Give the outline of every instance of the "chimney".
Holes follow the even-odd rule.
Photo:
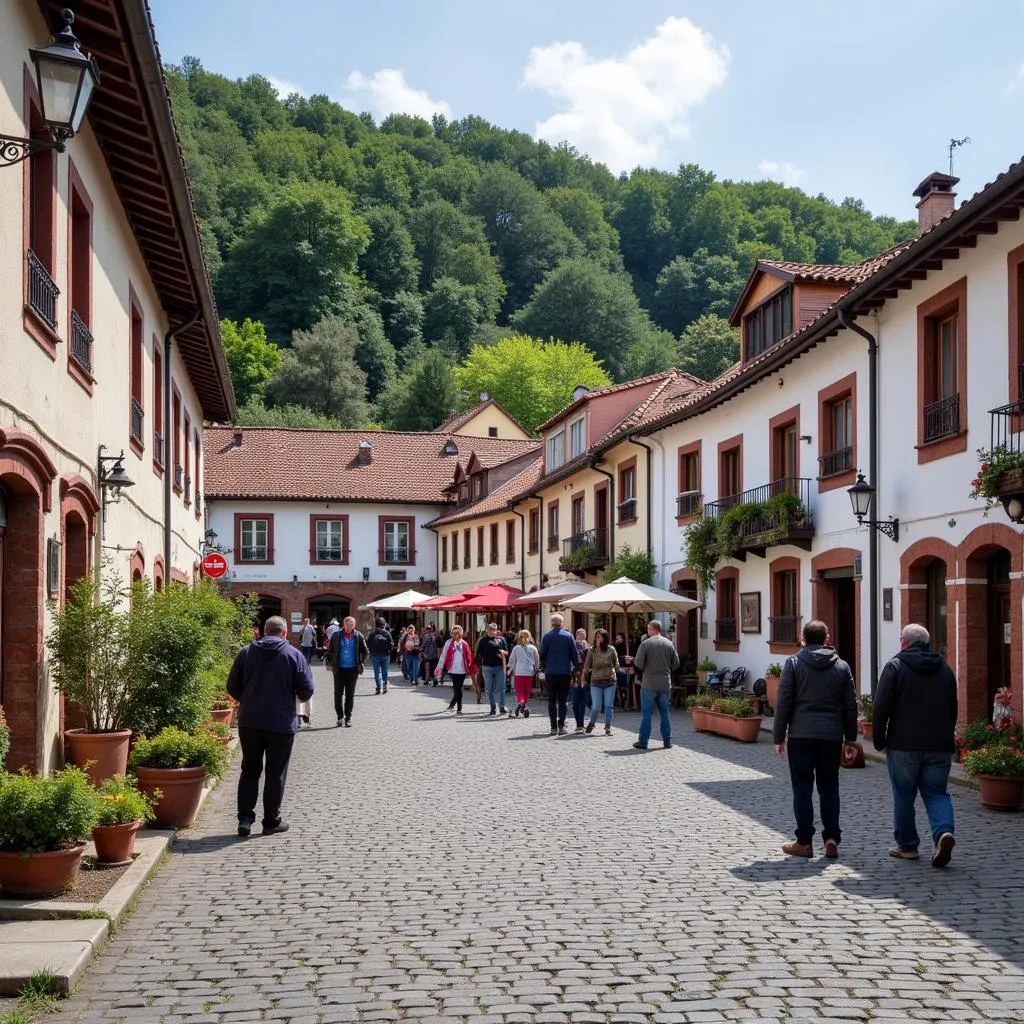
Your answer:
[[[580,384],[575,387],[572,393],[572,398],[574,402],[584,395],[589,393],[590,389],[584,385]]]
[[[372,461],[372,446],[369,441],[363,440],[359,445],[357,459],[357,464],[364,465],[369,465]]]
[[[242,427],[236,426],[233,431],[233,442],[234,446],[238,447],[242,445],[243,435]]]
[[[912,194],[920,198],[917,207],[919,215],[918,236],[922,235],[953,213],[956,195],[952,190],[960,179],[940,172],[934,172],[919,184]]]

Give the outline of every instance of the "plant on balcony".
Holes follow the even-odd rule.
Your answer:
[[[801,525],[806,520],[807,512],[799,497],[789,492],[782,492],[762,502],[756,501],[740,503],[722,512],[717,518],[715,542],[718,558],[723,559],[730,557],[740,545],[741,526],[762,519],[774,521],[774,525],[756,533],[758,543],[766,545],[776,543],[785,538],[793,525]]]
[[[593,566],[600,556],[596,546],[585,543],[580,545],[561,558],[560,563],[561,569],[566,572],[581,573]]]
[[[714,573],[718,558],[716,543],[716,519],[702,515],[684,529],[682,550],[686,567],[697,574],[701,595],[705,595],[714,589]]]
[[[623,576],[645,585],[654,585],[655,566],[652,556],[646,551],[633,551],[629,544],[623,546],[607,567],[602,578],[602,583],[609,583]]]
[[[1004,445],[999,445],[991,449],[978,449],[977,453],[980,465],[978,473],[971,483],[972,488],[969,497],[974,500],[984,499],[985,505],[983,514],[987,516],[992,506],[996,504],[1007,483],[1003,476],[1012,472],[1024,475],[1024,451],[1015,451]]]

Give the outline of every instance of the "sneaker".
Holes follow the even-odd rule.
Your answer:
[[[345,718],[344,723],[344,727],[346,728],[350,728],[351,726],[351,722],[350,718]]]
[[[495,716],[497,713],[497,709],[493,706],[491,706],[489,713],[490,716]]]
[[[837,859],[839,854],[838,847],[838,843],[833,839],[828,839],[825,843],[825,857],[829,859]]]
[[[612,730],[610,726],[605,726],[604,733],[607,737],[608,736],[612,735]]]
[[[586,726],[584,731],[588,734],[592,733],[595,723],[590,721]]]
[[[388,693],[388,687],[386,686],[384,686],[382,690],[383,695]]]
[[[342,727],[344,723],[344,719],[340,716],[337,720],[337,727]]]
[[[237,832],[238,836],[247,837],[251,835],[251,825],[252,824],[240,821],[237,828]]]
[[[897,848],[889,848],[889,856],[894,858],[915,861],[919,859],[919,854],[917,850],[903,850],[897,847]]]
[[[514,717],[518,718],[523,710],[523,706],[521,703],[517,705],[514,713]]]
[[[412,685],[416,687],[417,687],[420,685],[418,681],[414,681]]]
[[[461,716],[463,715],[463,711],[461,709],[457,709],[459,710],[456,710],[456,716]]]
[[[944,867],[950,862],[951,856],[955,843],[955,836],[951,833],[943,833],[939,838],[934,851],[931,861],[932,866],[938,868]]]
[[[633,749],[643,750],[647,750],[648,746],[637,741],[633,743]]]
[[[454,699],[449,703],[448,708],[449,712],[450,711],[455,709],[456,705],[456,701]]]
[[[557,734],[561,736],[567,735],[568,731],[564,726],[558,729]]]
[[[287,832],[289,829],[289,825],[282,820],[279,820],[277,824],[272,826],[264,825],[262,829],[262,835],[268,835]]]
[[[783,852],[789,855],[807,858],[813,857],[813,850],[811,844],[805,844],[794,841],[784,844],[782,848]]]
[[[379,687],[375,689],[374,694],[376,695],[380,695],[381,691],[381,689]]]
[[[558,731],[557,727],[554,727],[550,729],[549,735],[554,736],[558,735]]]
[[[499,708],[499,714],[503,715],[507,715],[508,713],[507,708],[503,706]]]
[[[583,733],[587,731],[584,726],[576,726],[575,731],[574,729],[574,734],[578,734]]]
[[[530,711],[528,706],[524,704],[523,707],[523,718],[529,718],[530,714]]]
[[[664,741],[663,744],[663,748],[665,749],[669,749],[673,746],[671,741]]]

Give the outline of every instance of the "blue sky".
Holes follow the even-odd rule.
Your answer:
[[[970,5],[942,0],[861,0],[853,3],[789,0],[779,3],[636,0],[519,0],[514,4],[458,0],[288,0],[150,0],[162,55],[169,63],[194,54],[210,70],[235,78],[257,72],[304,93],[325,93],[358,111],[470,114],[553,141],[564,138],[617,170],[641,164],[669,169],[691,161],[733,180],[773,178],[837,200],[856,195],[874,212],[914,217],[912,190],[932,170],[947,170],[950,137],[972,139],[954,158],[961,199],[969,197],[1024,152],[1024,3],[986,0]]]

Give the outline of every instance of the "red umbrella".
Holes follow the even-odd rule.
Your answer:
[[[465,598],[465,594],[456,594],[452,595],[439,595],[413,605],[413,610],[445,610],[460,607]]]
[[[519,600],[527,596],[522,590],[497,582],[473,588],[459,595],[461,599],[457,606],[456,611],[498,611],[520,609],[529,602]]]

